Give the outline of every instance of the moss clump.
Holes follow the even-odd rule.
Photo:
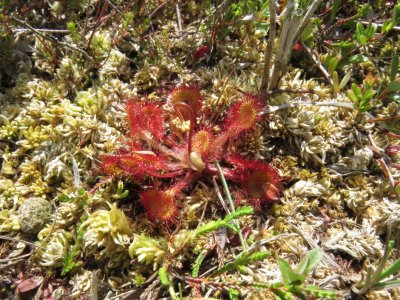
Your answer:
[[[29,198],[23,202],[19,209],[18,221],[20,222],[21,229],[24,233],[31,234],[35,234],[39,232],[51,218],[52,211],[52,207],[50,203],[46,200],[42,198]]]

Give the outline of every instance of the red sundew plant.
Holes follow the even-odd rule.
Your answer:
[[[148,178],[153,178],[154,187],[141,193],[140,200],[146,210],[149,221],[166,222],[172,221],[180,213],[174,201],[183,189],[189,187],[202,176],[209,174],[214,175],[218,173],[214,161],[224,161],[223,172],[227,180],[235,183],[239,186],[240,194],[244,195],[249,202],[257,207],[266,202],[278,199],[282,185],[282,181],[276,169],[270,165],[261,161],[249,160],[228,151],[227,143],[234,143],[246,132],[255,128],[262,110],[262,105],[256,97],[249,95],[238,101],[228,110],[225,120],[220,124],[214,124],[204,116],[197,118],[202,110],[201,93],[196,87],[183,86],[174,88],[168,98],[168,103],[173,109],[171,113],[154,103],[141,102],[137,99],[130,99],[126,106],[129,125],[129,135],[130,141],[126,148],[118,150],[116,154],[105,154],[101,156],[101,168],[108,176],[126,178],[142,184]],[[190,130],[185,134],[166,131],[168,127],[167,121],[178,116],[190,122]],[[169,185],[168,189],[164,190],[158,187],[164,185]],[[217,126],[221,129],[219,133],[216,129]],[[202,120],[196,123],[195,119]]]

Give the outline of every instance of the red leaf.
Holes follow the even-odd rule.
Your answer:
[[[129,154],[111,155],[105,155],[101,156],[101,169],[109,175],[119,177],[125,177],[134,179],[138,180],[142,179],[147,176],[155,176],[160,175],[162,178],[162,173],[168,170],[167,161],[163,156],[153,154],[137,153],[134,152]]]
[[[170,93],[169,98],[170,104],[173,106],[179,103],[184,103],[188,105],[192,108],[195,118],[202,107],[202,99],[200,91],[198,88],[191,86],[181,86],[177,87]],[[186,110],[178,109],[185,121],[190,120],[190,114]]]
[[[178,210],[174,202],[175,196],[173,192],[169,191],[153,190],[148,191],[144,192],[140,195],[140,200],[144,207],[146,211],[148,219],[152,221],[168,222],[173,220],[177,216]]]
[[[126,110],[127,110],[128,117],[130,129],[130,134],[132,138],[138,138],[144,132],[150,132],[154,138],[158,139],[162,138],[164,134],[163,123],[163,110],[154,103],[140,103],[135,100],[130,100],[127,104]]]
[[[259,114],[261,111],[261,104],[255,97],[251,96],[247,96],[247,97],[236,103],[231,107],[227,114],[225,125],[227,132],[230,132],[233,136],[245,130],[253,129],[260,118]]]
[[[237,168],[232,173],[230,179],[243,185],[249,196],[255,199],[259,199],[262,202],[270,200],[275,200],[279,199],[279,193],[282,188],[282,180],[277,170],[269,164],[252,160],[246,160],[238,156],[231,156],[226,160]]]

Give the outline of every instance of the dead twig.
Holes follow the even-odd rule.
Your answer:
[[[377,26],[378,27],[382,27],[385,25],[381,23],[380,23],[365,21],[358,21],[361,23],[365,25],[368,25],[373,24]],[[398,31],[400,31],[400,26],[393,26],[391,29]]]
[[[269,1],[270,18],[270,22],[269,37],[267,47],[265,53],[265,57],[264,61],[265,61],[263,78],[261,86],[261,91],[262,93],[268,90],[268,86],[271,66],[272,64],[272,56],[276,30],[276,5],[275,1]]]
[[[325,265],[327,264],[336,269],[339,270],[341,269],[339,265],[320,247],[318,245],[315,241],[315,239],[314,239],[309,236],[302,230],[293,224],[289,222],[291,229],[301,236],[311,247],[315,249],[319,249],[323,252],[322,261]]]
[[[70,33],[70,30],[66,29],[47,29],[35,28],[34,27],[35,31],[48,33],[61,34],[66,34]],[[30,31],[30,29],[24,28],[15,28],[17,29],[13,29],[13,31],[20,32]]]
[[[11,262],[11,261],[23,259],[30,256],[32,254],[30,253],[22,255],[16,257],[4,259],[0,259],[0,263],[4,263]]]
[[[297,9],[294,0],[290,0],[278,19],[284,20],[282,25],[278,42],[278,50],[274,62],[274,66],[268,87],[268,91],[274,90],[278,85],[281,78],[286,71],[288,62],[294,46],[299,39],[302,32],[303,32],[315,11],[323,0],[313,0],[311,4],[307,9],[306,13],[299,9]]]
[[[106,0],[103,5],[100,12],[100,9],[101,1],[99,2],[95,18],[97,18],[91,34],[88,40],[87,47],[86,47],[88,52],[89,52],[91,45],[92,40],[94,35],[96,31],[100,26],[100,22],[101,22],[106,10],[108,6],[108,1]]]
[[[18,260],[10,262],[7,264],[3,266],[0,266],[0,270],[6,269],[13,265],[15,265],[21,262],[24,262],[25,260],[26,259],[22,259]]]
[[[144,300],[151,299],[153,293],[157,286],[161,283],[159,279],[155,279],[145,290],[140,296],[140,300]]]
[[[284,233],[272,237],[268,239],[265,239],[258,241],[251,245],[244,251],[242,252],[250,252],[254,250],[256,248],[261,246],[279,239],[289,237],[296,236],[299,234],[293,233]],[[215,266],[198,276],[199,278],[207,276],[212,273],[219,268],[219,266]],[[235,260],[235,258],[234,258],[226,261],[225,263],[229,263]]]
[[[393,115],[395,116],[385,117],[381,117],[375,118],[368,120],[368,123],[383,122],[391,121],[395,120],[400,119],[400,115]]]
[[[54,37],[50,35],[46,35],[40,31],[37,30],[27,23],[27,22],[14,17],[9,18],[27,27],[30,31],[39,36],[45,39],[58,44],[59,45],[70,49],[79,52],[85,56],[85,58],[86,58],[92,62],[94,61],[93,59],[88,53],[81,49],[76,47],[69,43],[62,42],[58,40]]]
[[[332,86],[333,84],[333,80],[331,76],[319,60],[317,56],[312,51],[308,46],[303,43],[301,43],[303,47],[304,47],[306,51],[310,56],[323,74],[329,82]]]
[[[213,181],[214,187],[216,191],[218,199],[220,200],[220,202],[224,209],[226,213],[226,214],[230,214],[230,211],[225,202],[223,198],[222,194],[216,181],[216,179],[214,176],[212,180]]]
[[[180,32],[182,31],[182,21],[181,14],[179,6],[179,0],[175,5],[177,17],[177,21],[179,33]]]
[[[13,237],[6,236],[2,235],[0,235],[0,239],[12,241],[25,243],[26,244],[36,248],[40,248],[42,249],[44,248],[33,243],[20,239]]]
[[[268,112],[275,112],[277,111],[295,107],[304,106],[330,106],[334,107],[343,108],[354,110],[354,106],[353,103],[347,102],[306,102],[302,101],[300,102],[293,102],[284,104],[277,106],[270,106],[268,110]]]
[[[381,158],[377,160],[379,164],[379,165],[383,172],[386,178],[388,178],[393,188],[396,186],[395,183],[393,176],[391,172],[384,159],[385,158]]]
[[[89,299],[92,300],[97,300],[98,298],[98,270],[96,271],[92,271],[91,274],[92,284],[90,290],[90,294]]]
[[[153,11],[149,16],[150,19],[154,19],[157,16],[158,12],[162,10],[170,1],[171,0],[168,0],[164,2],[160,5],[154,10]]]
[[[309,90],[300,90],[282,89],[276,89],[272,91],[266,91],[264,92],[266,96],[270,96],[272,95],[284,93],[295,94],[314,94],[315,92],[315,91],[311,89]]]

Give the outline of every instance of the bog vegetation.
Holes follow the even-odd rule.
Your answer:
[[[395,1],[296,0],[276,1],[253,0],[249,1],[156,1],[128,0],[0,1],[0,298],[81,299],[400,299],[399,227],[400,223],[400,92],[399,55],[400,5]]]

